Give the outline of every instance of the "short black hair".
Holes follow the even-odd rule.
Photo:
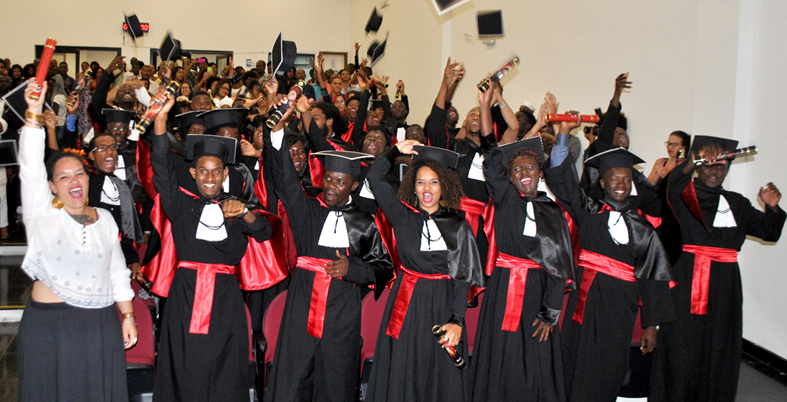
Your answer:
[[[333,132],[336,134],[341,135],[346,133],[349,127],[349,123],[336,106],[331,103],[327,102],[318,102],[314,107],[319,109],[323,111],[327,119],[333,119]]]

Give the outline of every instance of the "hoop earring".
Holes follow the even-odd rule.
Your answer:
[[[55,196],[52,200],[52,206],[57,209],[62,209],[64,205],[57,195],[55,195]]]

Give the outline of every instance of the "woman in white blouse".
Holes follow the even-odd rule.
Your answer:
[[[109,212],[88,206],[88,173],[80,157],[72,153],[56,153],[44,164],[43,96],[36,101],[30,95],[39,85],[32,78],[25,91],[28,107],[25,124],[20,135],[20,171],[23,212],[28,242],[28,250],[21,268],[34,280],[30,303],[25,308],[19,331],[19,401],[61,400],[108,401],[127,400],[124,345],[127,350],[136,344],[137,333],[132,304],[133,292],[130,286],[130,272],[127,268],[119,242],[117,226]],[[46,83],[42,83],[41,93],[46,93]],[[118,317],[117,308],[123,316],[122,325]]]

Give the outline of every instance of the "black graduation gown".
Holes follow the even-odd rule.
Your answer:
[[[249,335],[241,292],[236,276],[231,274],[216,274],[209,333],[204,335],[189,333],[197,276],[197,270],[181,268],[175,272],[164,313],[157,363],[154,401],[184,400],[193,401],[239,401],[248,400]],[[225,220],[228,238],[213,243],[195,238],[203,207],[214,201],[204,197],[195,199],[179,190],[174,162],[168,158],[169,146],[166,136],[151,136],[151,162],[154,172],[154,181],[164,209],[172,224],[172,234],[179,261],[237,265],[245,254],[249,236],[260,242],[271,237],[271,228],[266,219],[257,218],[252,225],[241,219]]]
[[[432,334],[431,327],[451,323],[463,326],[470,285],[483,286],[482,268],[469,224],[454,213],[442,208],[432,215],[420,210],[415,210],[402,203],[386,181],[385,177],[398,153],[396,148],[392,148],[371,167],[367,179],[383,212],[393,227],[397,242],[397,251],[403,267],[421,274],[442,274],[450,276],[454,279],[421,279],[416,282],[398,338],[393,338],[386,333],[392,310],[404,276],[401,272],[395,281],[386,306],[377,340],[367,399],[372,401],[470,401],[470,381],[469,370],[458,370]],[[448,251],[420,251],[422,231],[427,219],[434,219],[446,243]],[[463,328],[461,342],[456,348],[464,356],[468,356],[467,333]]]
[[[141,230],[136,211],[134,211],[133,218],[135,222],[131,223],[138,233],[127,234],[123,231],[126,226],[122,220],[122,206],[109,204],[101,202],[101,196],[106,178],[107,174],[97,170],[93,170],[90,175],[89,198],[89,204],[95,207],[99,207],[108,210],[112,215],[120,231],[120,242],[127,265],[140,262],[139,255],[135,247],[134,241],[132,237],[139,235],[141,236]],[[132,207],[133,205],[133,200],[126,200]]]
[[[561,336],[567,396],[570,401],[614,401],[623,383],[628,366],[629,349],[638,308],[641,310],[643,328],[661,325],[675,317],[667,283],[673,279],[667,256],[652,226],[640,215],[626,206],[619,210],[628,228],[629,244],[617,245],[608,232],[609,209],[580,190],[570,157],[559,166],[545,171],[548,186],[578,226],[581,248],[605,256],[634,267],[634,283],[601,273],[597,274],[588,291],[582,325],[572,319],[579,299],[579,291],[571,292],[565,314]],[[578,288],[586,269],[580,264],[576,273]],[[643,306],[637,306],[640,299]]]
[[[707,315],[691,314],[691,305],[695,254],[684,251],[674,268],[678,286],[671,290],[678,317],[675,321],[662,325],[654,358],[649,401],[734,401],[736,396],[742,345],[742,288],[738,263],[711,262],[708,293]],[[758,210],[742,195],[719,188],[715,190],[706,188],[697,180],[691,183],[691,175],[682,173],[686,162],[674,168],[669,177],[668,190],[669,202],[679,222],[684,244],[740,250],[748,234],[766,241],[778,241],[787,215],[780,207],[776,211],[767,206],[764,212]],[[719,193],[727,200],[736,223],[737,227],[712,227],[719,200]],[[697,209],[687,207],[687,202],[699,207],[702,213],[696,216]],[[695,189],[696,195],[691,195],[691,187]]]
[[[571,240],[568,223],[561,208],[542,193],[532,199],[522,196],[510,182],[506,167],[509,161],[502,161],[499,150],[492,150],[484,162],[485,175],[495,207],[495,243],[497,251],[515,257],[533,260],[545,269],[528,269],[521,315],[517,330],[513,332],[502,330],[506,310],[511,269],[495,266],[488,281],[481,309],[471,367],[473,375],[473,401],[566,401],[561,351],[560,334],[557,328],[544,343],[532,337],[536,328],[532,324],[536,318],[556,327],[563,303],[566,280],[573,280],[574,267]],[[532,202],[538,234],[534,237],[523,236],[528,201]]]
[[[442,109],[433,104],[431,112],[426,124],[425,133],[431,146],[452,150],[460,154],[456,171],[460,178],[465,196],[469,199],[487,204],[490,198],[486,182],[469,178],[468,174],[477,155],[483,156],[485,152],[496,146],[493,135],[481,138],[481,146],[466,138],[460,139],[455,138],[455,134],[448,133],[445,124],[447,109]],[[480,255],[482,264],[486,263],[488,244],[487,236],[484,230],[484,218],[482,214],[478,219],[478,226],[475,234],[477,247]],[[460,216],[465,216],[465,212],[460,212]]]
[[[322,337],[318,338],[308,333],[308,321],[316,272],[301,268],[295,268],[291,277],[272,368],[267,381],[266,401],[300,401],[307,400],[348,401],[354,399],[360,360],[361,286],[374,285],[378,295],[392,276],[392,265],[372,216],[360,211],[351,203],[338,208],[328,208],[320,200],[306,196],[286,146],[282,145],[275,159],[276,170],[272,175],[275,188],[287,211],[298,256],[336,260],[338,251],[349,258],[348,274],[343,279],[331,279],[327,297]],[[350,248],[345,249],[333,248],[317,245],[326,217],[338,211],[344,215]]]

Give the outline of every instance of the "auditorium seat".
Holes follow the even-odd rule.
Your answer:
[[[470,356],[472,356],[480,314],[481,306],[483,302],[483,298],[484,292],[477,295],[478,305],[472,308],[467,308],[465,316],[466,327],[467,333],[467,339]]]
[[[138,340],[136,346],[126,351],[127,371],[127,376],[130,401],[134,402],[151,401],[153,392],[155,361],[155,343],[153,319],[149,310],[145,302],[138,297],[135,297],[132,302],[135,313],[135,320],[137,324],[138,336]],[[122,319],[120,312],[118,312],[120,321]]]
[[[263,365],[261,369],[261,382],[267,388],[266,380],[268,371],[271,367],[275,352],[283,313],[286,300],[287,289],[274,298],[266,309],[262,324],[263,338],[258,342],[260,354],[264,356]]]
[[[381,294],[378,300],[374,300],[374,292],[371,292],[363,298],[361,307],[362,309],[361,334],[362,338],[361,363],[360,399],[363,401],[367,390],[371,367],[372,367],[377,338],[381,325],[390,290],[386,287]]]

